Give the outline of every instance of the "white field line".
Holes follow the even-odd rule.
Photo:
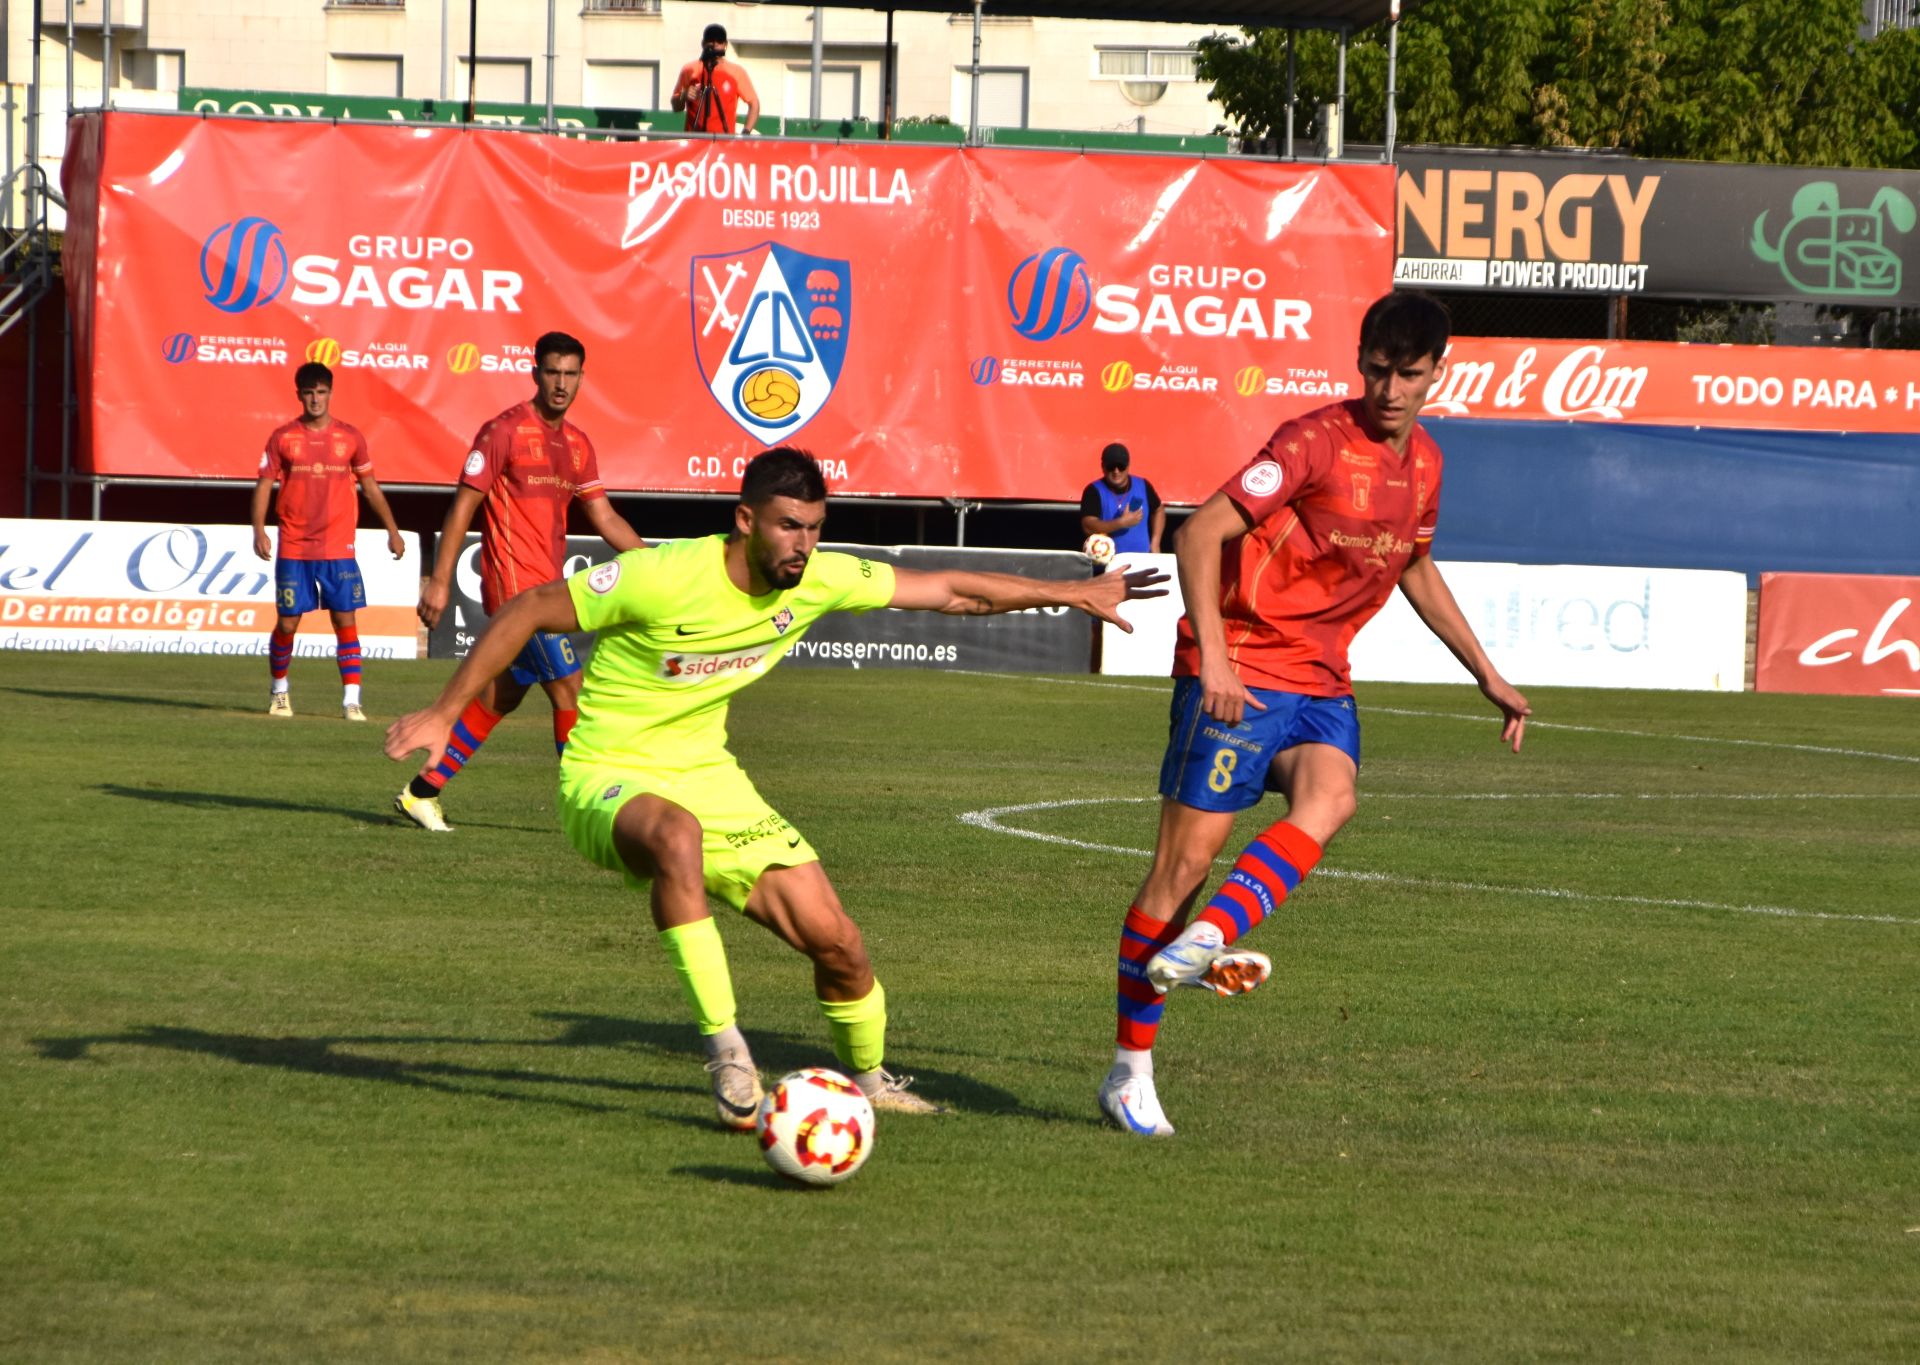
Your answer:
[[[1557,730],[1680,742],[1739,746],[1920,764],[1920,755],[1890,753],[1825,746],[1739,738],[1668,734],[1611,727],[1587,726],[1528,719],[1529,730]],[[968,670],[948,670],[973,676],[1058,685],[1151,692],[1164,696],[1170,691],[1166,684],[1121,683]],[[1362,713],[1452,720],[1491,725],[1497,718],[1493,713],[1449,713],[1367,705]]]
[[[1743,793],[1709,792],[1623,793],[1613,792],[1558,792],[1554,791],[1463,793],[1440,792],[1430,793],[1407,792],[1381,793],[1362,789],[1364,800],[1482,801],[1556,800],[1788,802],[1803,801],[1888,801],[1920,799],[1920,793]]]
[[[1564,888],[1503,886],[1477,882],[1399,876],[1383,873],[1321,867],[1316,874],[1320,877],[1434,889],[1523,896],[1576,902],[1660,909],[1692,909],[1804,919],[1920,926],[1920,920],[1893,916],[1826,912],[1784,907],[1586,892]],[[1019,804],[966,812],[957,817],[961,822],[991,832],[1090,851],[1151,858],[1151,850],[1086,841],[1001,824],[1002,818],[1031,812],[1109,804],[1139,804],[1158,801],[1158,797],[1136,796],[1070,799]]]

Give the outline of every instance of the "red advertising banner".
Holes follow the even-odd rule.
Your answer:
[[[1283,419],[1353,391],[1358,318],[1391,281],[1393,190],[1389,168],[1017,150],[736,140],[621,143],[442,128],[288,124],[110,112],[74,122],[98,195],[68,235],[69,264],[94,287],[76,300],[93,473],[252,477],[264,435],[295,412],[291,370],[311,357],[335,369],[334,412],[367,432],[380,476],[390,482],[451,483],[480,424],[531,393],[531,342],[549,328],[573,332],[588,348],[587,383],[573,415],[595,442],[608,485],[626,490],[729,491],[753,451],[792,440],[822,456],[837,491],[868,494],[1073,500],[1096,473],[1099,448],[1120,439],[1169,500],[1200,501]]]
[[[1755,691],[1860,695],[1920,696],[1920,578],[1831,574],[1773,573],[1761,574]]]
[[[1460,337],[1449,350],[1446,373],[1428,400],[1425,415],[1636,423],[1727,428],[1908,433],[1920,426],[1920,352],[1902,351]]]

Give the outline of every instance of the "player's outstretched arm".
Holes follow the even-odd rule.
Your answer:
[[[1483,694],[1502,714],[1504,722],[1500,737],[1516,754],[1521,748],[1530,708],[1525,697],[1504,680],[1488,658],[1430,555],[1421,555],[1412,560],[1400,578],[1400,588],[1424,623],[1471,673]]]
[[[647,543],[613,507],[607,497],[597,497],[584,501],[583,506],[586,515],[600,537],[618,552],[648,548]]]
[[[359,484],[363,495],[387,532],[389,551],[395,560],[402,559],[405,551],[404,543],[389,504],[374,475],[368,472],[359,476]]]
[[[937,611],[948,614],[991,615],[1037,607],[1072,606],[1131,633],[1132,626],[1117,614],[1119,605],[1129,600],[1166,596],[1166,589],[1155,586],[1168,580],[1164,573],[1153,569],[1126,571],[1122,565],[1105,574],[1086,580],[1043,580],[1003,574],[956,571],[917,572],[897,569],[894,594],[887,605],[897,609]]]
[[[1265,710],[1265,706],[1243,685],[1229,660],[1223,621],[1220,613],[1222,552],[1226,544],[1245,535],[1250,526],[1245,513],[1225,494],[1215,493],[1181,526],[1176,538],[1176,565],[1187,617],[1194,631],[1200,657],[1199,677],[1205,714],[1224,724],[1240,724],[1247,706]]]
[[[457,489],[455,498],[443,522],[436,551],[433,569],[423,586],[417,612],[423,623],[431,628],[437,624],[449,601],[454,571],[473,517],[485,494],[469,485],[462,484]]]
[[[387,729],[383,750],[391,760],[403,761],[416,750],[427,749],[429,766],[442,760],[450,730],[468,704],[485,688],[489,681],[505,671],[536,631],[563,633],[578,630],[578,618],[565,580],[556,580],[516,595],[494,616],[434,702],[424,709],[402,716]]]

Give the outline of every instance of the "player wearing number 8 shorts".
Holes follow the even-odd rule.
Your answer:
[[[707,898],[723,901],[807,956],[838,1062],[879,1110],[930,1113],[939,1107],[908,1090],[909,1080],[884,1070],[886,999],[859,934],[806,839],[761,797],[726,747],[730,697],[767,674],[826,613],[890,608],[974,615],[1070,606],[1130,630],[1116,612],[1123,601],[1163,595],[1164,574],[1148,569],[1057,582],[959,570],[915,572],[818,548],[828,492],[818,463],[805,453],[785,446],[756,456],[746,467],[731,535],[690,539],[618,559],[515,596],[492,621],[434,704],[393,724],[385,750],[396,761],[424,746],[437,761],[463,708],[537,631],[595,630],[598,638],[580,697],[580,723],[563,759],[559,802],[563,827],[577,851],[649,895],[653,921],[701,1033],[718,1116],[726,1126],[750,1130],[763,1092],[750,1050],[738,1023],[728,964]]]
[[[1124,921],[1118,956],[1116,1062],[1098,1091],[1101,1108],[1115,1125],[1143,1137],[1172,1134],[1154,1086],[1152,1050],[1170,988],[1190,985],[1230,996],[1258,987],[1271,969],[1267,957],[1233,945],[1293,892],[1355,809],[1360,740],[1348,665],[1349,643],[1398,585],[1425,624],[1457,656],[1504,719],[1502,739],[1519,751],[1529,707],[1490,663],[1429,555],[1441,485],[1441,452],[1415,420],[1441,370],[1451,326],[1443,308],[1423,295],[1395,292],[1375,302],[1363,318],[1358,353],[1363,395],[1282,424],[1261,450],[1190,518],[1178,535],[1176,558],[1186,609],[1177,634],[1169,743],[1161,772],[1162,812],[1152,867]],[[1288,812],[1250,844],[1198,916],[1187,920],[1238,813],[1256,804],[1267,790],[1283,794]]]

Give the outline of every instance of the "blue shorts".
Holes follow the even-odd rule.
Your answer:
[[[303,560],[275,559],[276,607],[281,616],[297,617],[319,608],[335,612],[354,612],[366,606],[365,590],[356,560],[349,558],[311,561]]]
[[[1353,698],[1312,696],[1277,690],[1248,689],[1267,709],[1247,707],[1242,722],[1229,727],[1204,714],[1202,689],[1196,677],[1176,677],[1170,712],[1170,736],[1161,772],[1159,794],[1200,810],[1235,812],[1255,806],[1266,790],[1278,790],[1272,763],[1281,752],[1304,743],[1326,743],[1346,753],[1359,768],[1360,730]]]
[[[509,667],[509,672],[515,682],[523,686],[565,678],[581,672],[581,665],[569,639],[565,634],[536,631]]]

